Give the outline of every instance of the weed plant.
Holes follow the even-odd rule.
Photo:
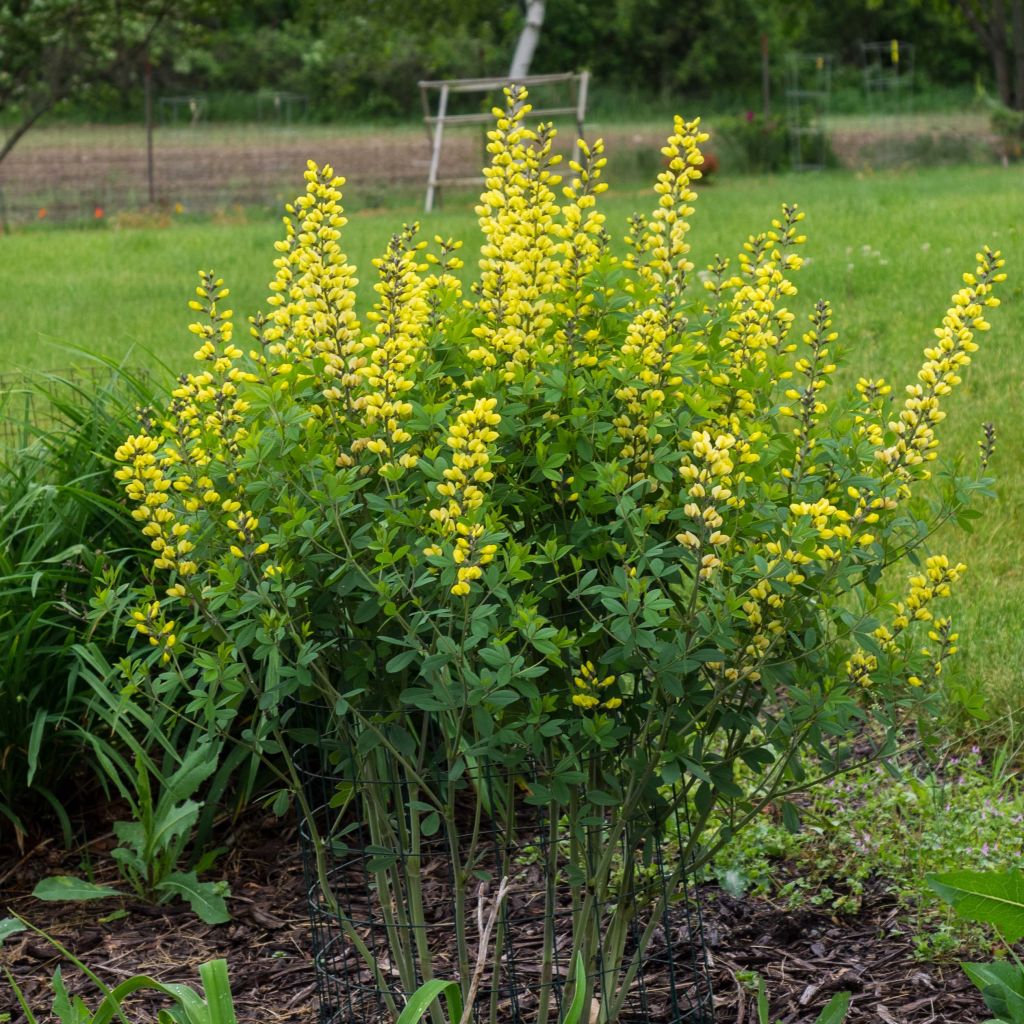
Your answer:
[[[813,793],[803,809],[803,831],[791,833],[777,816],[765,815],[717,857],[713,874],[733,895],[750,891],[769,894],[789,907],[814,906],[840,913],[857,913],[868,885],[877,884],[894,895],[906,912],[904,931],[910,933],[921,958],[929,959],[983,943],[983,932],[956,920],[921,883],[926,874],[955,871],[1004,871],[1018,866],[1024,858],[1024,790],[1006,750],[994,760],[985,760],[977,747],[947,758],[931,771],[911,759],[868,766],[829,781]]]

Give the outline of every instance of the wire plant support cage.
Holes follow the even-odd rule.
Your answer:
[[[431,977],[460,981],[465,995],[472,973],[480,972],[471,1015],[477,1024],[557,1024],[577,985],[585,983],[592,1024],[713,1024],[713,1006],[699,904],[679,854],[691,836],[685,804],[668,797],[643,825],[615,831],[617,806],[579,806],[573,786],[602,771],[596,760],[570,766],[528,762],[511,768],[460,757],[411,771],[405,759],[372,744],[328,739],[323,728],[304,729],[298,761],[313,821],[299,819],[322,1024],[370,1024],[394,1021],[410,994]],[[491,905],[503,879],[507,886],[489,948],[480,949],[477,909]],[[601,853],[611,841],[608,899],[594,899]],[[587,977],[574,978],[577,951],[583,954]],[[448,811],[441,810],[431,793],[442,794]],[[437,1010],[431,1024],[444,1024]]]
[[[875,114],[905,114],[912,112],[914,81],[915,49],[913,44],[898,39],[861,43],[864,92],[870,110]]]
[[[159,121],[160,125],[193,126],[205,120],[208,110],[208,104],[206,96],[201,94],[174,96],[161,96],[158,100]]]
[[[256,94],[257,119],[261,122],[272,122],[287,125],[306,120],[308,116],[308,97],[304,94],[280,90],[261,91]]]
[[[830,106],[833,60],[832,55],[823,53],[805,53],[791,52],[786,57],[786,125],[790,143],[791,163],[794,170],[822,170],[826,165],[828,149],[826,119]]]

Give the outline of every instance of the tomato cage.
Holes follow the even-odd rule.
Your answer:
[[[362,738],[327,740],[323,730],[309,730],[299,756],[307,811],[299,821],[322,1024],[368,1024],[395,1020],[409,996],[430,977],[458,981],[476,1024],[558,1024],[578,985],[586,985],[583,1021],[640,1024],[712,1024],[711,986],[699,904],[680,851],[687,849],[691,830],[684,809],[649,819],[642,828],[624,828],[616,820],[617,808],[580,802],[577,795],[589,766],[544,765],[532,758],[515,766],[485,764],[466,757],[415,768],[407,757]],[[489,914],[495,924],[485,947],[479,941]],[[444,1024],[440,1009],[435,1003],[431,1024]],[[503,882],[507,893],[500,902],[495,897]]]

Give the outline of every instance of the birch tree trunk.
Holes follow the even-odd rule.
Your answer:
[[[526,0],[526,16],[524,25],[519,37],[509,72],[509,79],[516,82],[529,74],[530,67],[539,39],[545,12],[545,0]]]

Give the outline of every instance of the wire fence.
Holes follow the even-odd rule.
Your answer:
[[[140,92],[135,105],[150,112],[131,124],[99,125],[44,122],[30,130],[0,163],[0,231],[34,222],[103,220],[139,210],[205,214],[238,206],[276,208],[293,197],[308,159],[332,164],[369,206],[386,202],[399,187],[413,197],[427,182],[431,154],[430,131],[417,121],[392,126],[308,123],[304,97],[289,93],[257,94],[243,107],[247,121],[231,120],[215,99],[203,95],[159,96],[144,104]],[[889,152],[894,137],[914,145],[937,135],[956,137],[959,151],[965,139],[974,143],[985,160],[989,132],[985,115],[974,113],[877,118],[828,117],[828,135],[842,163],[860,167],[872,146]],[[587,138],[604,137],[618,180],[648,180],[662,168],[659,153],[667,124],[586,124]],[[444,147],[436,177],[461,179],[476,174],[486,160],[487,124],[446,126]],[[575,126],[561,123],[557,148],[567,155],[576,137]],[[708,120],[714,147],[714,116]],[[0,139],[11,128],[0,125]]]
[[[431,155],[430,134],[419,120],[388,126],[309,123],[305,96],[279,92],[255,95],[242,107],[246,120],[229,119],[215,98],[198,93],[178,96],[130,97],[142,113],[136,123],[101,125],[44,122],[27,133],[0,164],[0,227],[49,220],[99,220],[127,211],[144,209],[203,213],[235,206],[277,205],[293,196],[308,159],[331,164],[354,186],[366,189],[406,184],[412,192],[426,184]],[[487,125],[477,124],[447,131],[441,173],[458,178],[478,171],[486,157]],[[661,145],[659,132],[620,133],[629,148]],[[577,134],[566,125],[560,145],[568,152]]]
[[[308,159],[331,163],[357,184],[425,181],[429,149],[423,132],[414,128],[375,132],[360,128],[279,123],[217,123],[190,119],[183,112],[177,120],[155,126],[150,136],[143,125],[50,125],[31,130],[0,165],[0,223],[19,224],[34,220],[102,219],[116,214],[145,208],[201,212],[226,207],[276,204],[294,193]]]

